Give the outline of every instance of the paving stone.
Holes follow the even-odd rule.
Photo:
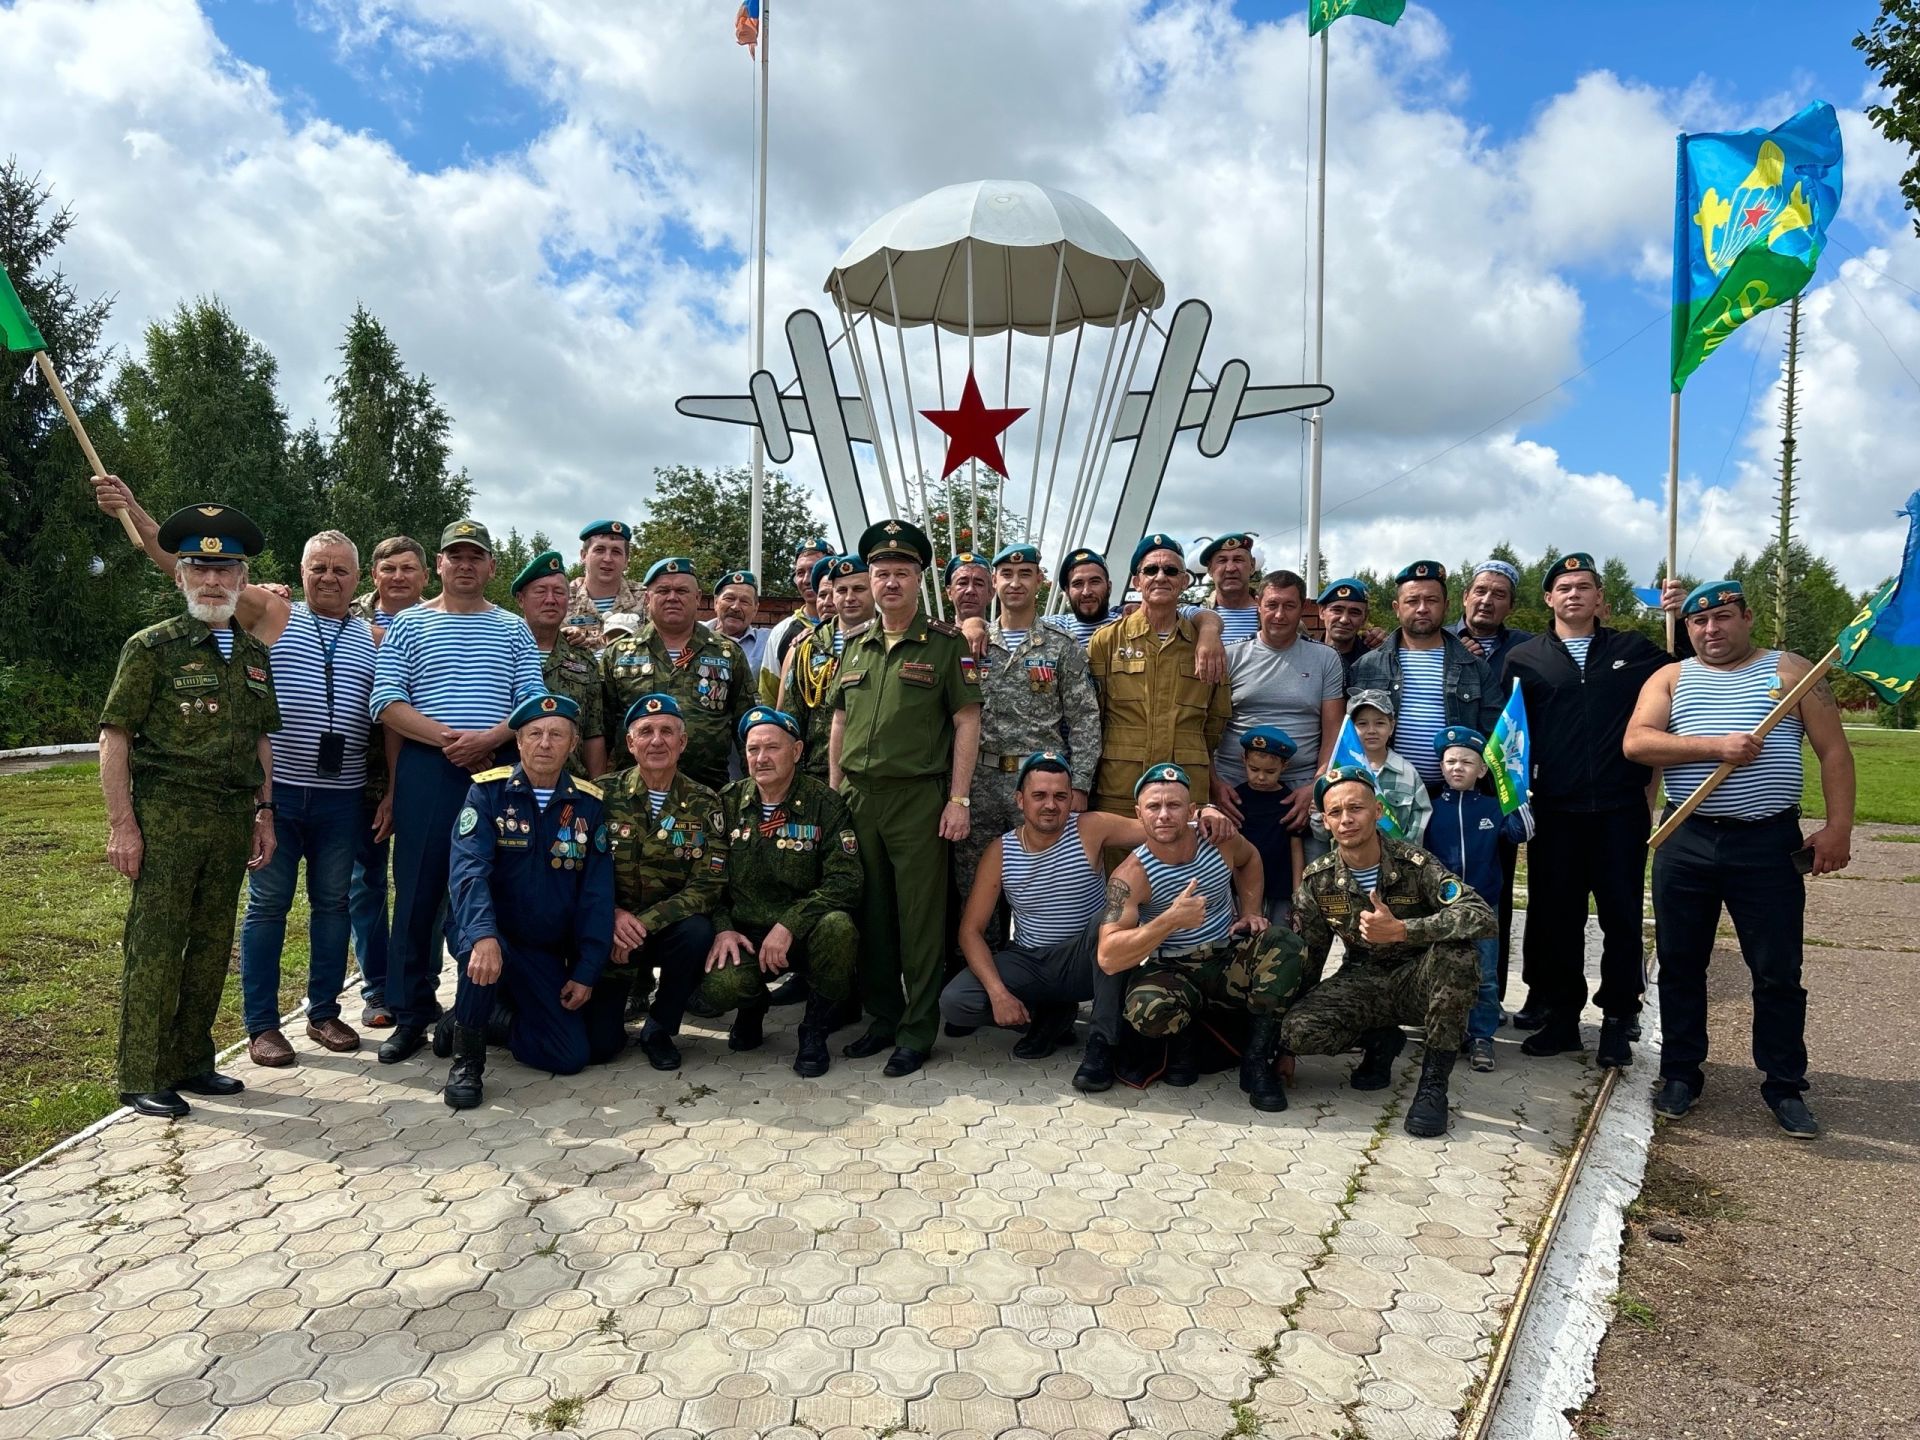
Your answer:
[[[313,1350],[310,1336],[299,1332],[283,1332],[266,1336],[244,1352],[217,1359],[207,1377],[213,1384],[213,1402],[226,1407],[249,1406],[264,1399],[275,1387],[287,1381],[307,1378],[320,1360]]]
[[[154,1396],[175,1383],[198,1380],[210,1362],[205,1336],[195,1333],[180,1333],[163,1338],[139,1350],[108,1359],[95,1374],[103,1396],[111,1406],[126,1406]],[[0,1394],[6,1390],[7,1380],[0,1380]]]

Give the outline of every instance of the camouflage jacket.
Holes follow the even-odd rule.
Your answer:
[[[982,694],[981,752],[984,768],[995,768],[994,757],[1008,757],[1016,762],[1041,749],[1066,749],[1073,789],[1091,792],[1101,748],[1101,726],[1098,698],[1088,674],[1086,655],[1072,637],[1052,627],[1036,624],[1017,647],[1009,649],[998,624],[990,629]]]
[[[1467,884],[1418,847],[1382,833],[1378,889],[1387,908],[1407,925],[1407,940],[1393,945],[1371,946],[1360,939],[1359,917],[1371,908],[1370,899],[1336,850],[1308,865],[1292,900],[1292,923],[1305,942],[1308,980],[1315,984],[1322,975],[1334,935],[1341,936],[1349,963],[1392,968],[1419,958],[1426,948],[1439,941],[1470,941],[1498,936],[1498,920],[1490,906]]]
[[[568,762],[568,770],[577,778],[588,779],[583,758],[584,741],[605,735],[603,696],[598,665],[591,651],[571,643],[562,635],[556,639],[552,650],[542,655],[542,675],[548,691],[572,699],[580,706],[579,740]]]
[[[655,691],[672,695],[680,705],[687,730],[687,743],[681,766],[696,782],[716,791],[727,784],[738,722],[756,702],[753,678],[745,654],[737,644],[697,621],[677,663],[669,657],[665,642],[650,622],[633,637],[614,641],[600,655],[604,710],[610,722],[610,761],[627,764],[624,717],[634,698]]]
[[[563,622],[562,637],[572,644],[598,655],[604,644],[601,632],[604,616],[587,592],[585,575],[570,580],[567,614]],[[605,614],[630,613],[645,619],[647,611],[646,587],[628,577],[623,576],[613,604]]]
[[[607,776],[603,783],[610,850],[614,863],[615,905],[633,913],[650,933],[694,914],[710,914],[719,908],[725,890],[729,846],[719,796],[681,773],[676,774],[658,817],[651,813],[648,787],[638,767]]]
[[[721,798],[729,849],[726,902],[714,916],[715,930],[735,929],[757,936],[779,923],[803,941],[825,915],[833,911],[856,912],[863,888],[863,871],[851,818],[845,801],[823,782],[798,772],[783,804],[769,817],[764,815],[756,783],[749,777],[728,785]]]

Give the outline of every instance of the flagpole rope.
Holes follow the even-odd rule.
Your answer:
[[[1861,255],[1830,229],[1826,238],[1847,252],[1864,268],[1916,296],[1920,296],[1920,290],[1900,279],[1888,271],[1875,266]]]

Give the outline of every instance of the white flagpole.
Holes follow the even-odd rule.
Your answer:
[[[765,367],[768,134],[770,0],[761,0],[758,39],[759,71],[759,124],[757,166],[757,213],[755,251],[755,287],[753,333],[754,369],[756,373]],[[764,584],[766,577],[762,571],[764,529],[765,442],[757,426],[753,431],[749,568]]]
[[[1328,84],[1329,62],[1328,34],[1324,28],[1319,37],[1319,119],[1317,143],[1315,280],[1312,383],[1323,383],[1326,220]],[[1317,406],[1308,418],[1309,467],[1305,522],[1306,550],[1303,567],[1309,596],[1318,596],[1323,581],[1320,573],[1321,549],[1323,411]]]

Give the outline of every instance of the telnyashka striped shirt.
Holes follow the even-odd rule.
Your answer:
[[[1070,610],[1041,617],[1040,623],[1062,631],[1073,637],[1078,645],[1084,650],[1093,634],[1104,625],[1119,617],[1121,611],[1116,607],[1110,609],[1105,619],[1092,621],[1082,619]]]
[[[1028,852],[1020,842],[1018,828],[1006,832],[1002,837],[1002,886],[1012,912],[1015,942],[1033,950],[1061,944],[1081,936],[1103,910],[1107,880],[1101,868],[1088,862],[1080,836],[1077,814],[1071,814],[1059,840],[1041,852]]]
[[[369,731],[366,719],[375,676],[376,651],[370,626],[359,618],[332,619],[315,615],[304,603],[293,603],[282,635],[270,648],[272,671],[284,727],[270,737],[274,781],[326,789],[361,789],[366,781]],[[316,767],[321,737],[330,731],[344,736],[344,755],[339,775],[321,776]],[[326,685],[327,652],[331,650],[333,693],[330,713]]]
[[[1445,651],[1440,648],[1422,651],[1403,648],[1399,655],[1403,684],[1392,747],[1412,764],[1424,782],[1431,784],[1442,780],[1439,762],[1432,740],[1446,725],[1444,678]]]
[[[1182,618],[1192,618],[1204,612],[1210,612],[1218,615],[1221,621],[1223,645],[1230,645],[1249,638],[1259,631],[1259,612],[1257,606],[1223,608],[1211,606],[1184,606],[1181,610]]]
[[[1563,637],[1563,643],[1578,666],[1584,672],[1593,637],[1589,635],[1581,637]]]
[[[1678,736],[1717,736],[1752,732],[1789,687],[1779,676],[1780,651],[1761,650],[1737,670],[1714,669],[1693,658],[1683,660],[1675,686],[1668,730]],[[1703,816],[1763,819],[1801,804],[1803,789],[1802,743],[1804,728],[1797,714],[1785,718],[1764,738],[1760,755],[1750,764],[1738,767],[1693,812]],[[1701,761],[1667,767],[1664,782],[1669,802],[1678,805],[1690,797],[1717,768],[1717,762]]]
[[[1156,953],[1160,955],[1176,955],[1216,945],[1228,939],[1235,916],[1231,869],[1218,849],[1205,839],[1196,837],[1195,858],[1183,865],[1170,864],[1155,857],[1145,844],[1131,852],[1145,870],[1153,897],[1141,903],[1139,913],[1143,923],[1151,921],[1167,910],[1192,881],[1199,880],[1199,893],[1206,903],[1206,915],[1199,925],[1170,934]]]
[[[502,723],[520,701],[541,694],[545,688],[539,651],[523,619],[497,607],[475,613],[454,613],[414,606],[398,616],[379,650],[370,712],[375,721],[389,704],[405,701],[431,720],[457,730],[482,730]]]

